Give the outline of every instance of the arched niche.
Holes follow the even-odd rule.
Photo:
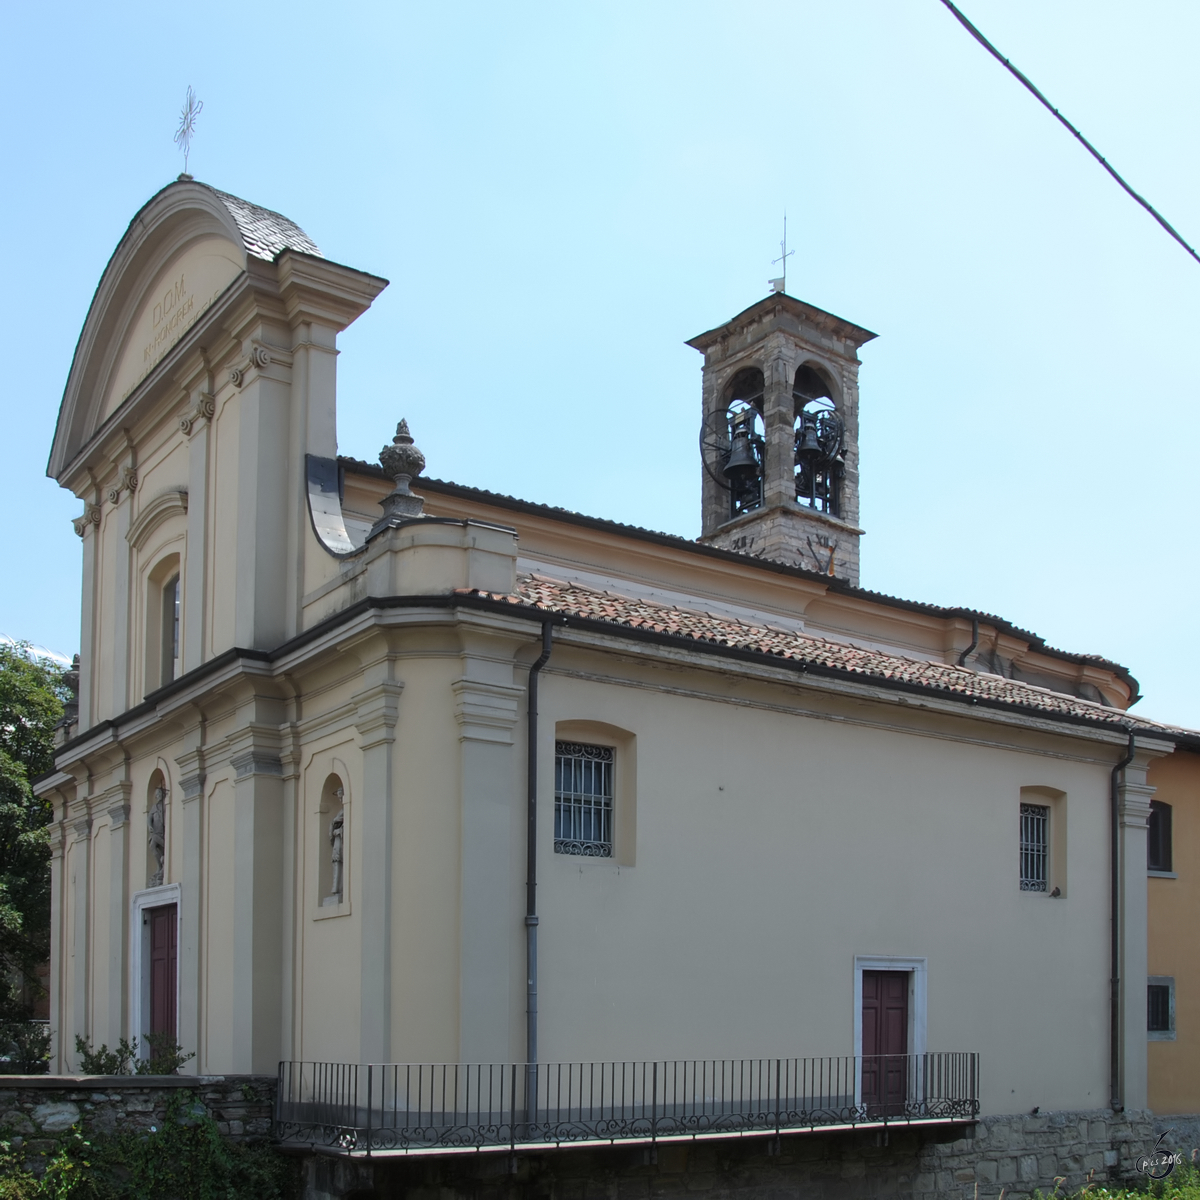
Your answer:
[[[167,782],[163,771],[157,767],[152,774],[147,786],[145,816],[146,824],[146,888],[160,887],[166,880],[168,792]]]
[[[346,788],[343,780],[338,773],[329,773],[322,786],[318,810],[318,860],[317,880],[318,904],[322,907],[337,907],[343,904],[347,895],[347,869],[349,865],[349,837]]]

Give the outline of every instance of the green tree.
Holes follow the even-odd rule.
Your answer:
[[[0,644],[0,1021],[20,1020],[30,1015],[24,998],[30,987],[36,987],[36,970],[49,957],[50,891],[48,825],[52,817],[52,806],[34,796],[30,782],[53,766],[53,732],[69,696],[62,667],[34,655],[26,643]]]

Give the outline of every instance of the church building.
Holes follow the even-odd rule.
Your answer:
[[[351,1153],[542,1140],[555,1104],[610,1116],[574,1122],[581,1139],[754,1128],[746,1086],[773,1129],[895,1121],[965,1123],[996,1114],[1147,1109],[1147,865],[1152,763],[1172,754],[1179,732],[1127,712],[1139,690],[1128,670],[1093,655],[1061,651],[992,615],[879,596],[859,586],[859,353],[875,334],[785,294],[774,294],[690,341],[702,360],[698,414],[702,532],[696,542],[437,480],[401,410],[389,418],[378,463],[337,455],[336,337],[369,307],[387,281],[330,261],[291,220],[184,177],[135,215],[101,278],[71,366],[47,470],[82,502],[83,597],[78,714],[39,790],[54,802],[52,1016],[57,1070],[72,1069],[74,1038],[175,1037],[197,1073],[280,1073],[280,1137]]]

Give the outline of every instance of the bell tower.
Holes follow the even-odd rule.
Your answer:
[[[858,393],[858,348],[877,335],[780,292],[758,302],[724,324],[686,343],[704,354],[700,448],[703,471],[702,542],[757,557],[772,559],[859,584]]]

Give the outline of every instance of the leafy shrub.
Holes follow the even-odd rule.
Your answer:
[[[16,1021],[0,1024],[0,1074],[45,1074],[49,1068],[49,1054],[52,1035],[48,1023],[35,1021]]]
[[[88,1040],[76,1034],[75,1046],[80,1074],[92,1075],[145,1075],[176,1074],[181,1066],[196,1056],[194,1052],[184,1054],[181,1047],[169,1033],[147,1033],[146,1038],[150,1052],[147,1058],[139,1058],[137,1037],[131,1041],[121,1038],[115,1051],[110,1051],[104,1042],[96,1051]]]
[[[150,1130],[84,1136],[76,1126],[56,1139],[57,1146],[40,1178],[27,1168],[18,1139],[0,1140],[0,1200],[289,1200],[298,1195],[298,1161],[284,1157],[265,1142],[234,1143],[225,1139],[192,1092],[184,1091],[171,1097],[163,1124]]]

